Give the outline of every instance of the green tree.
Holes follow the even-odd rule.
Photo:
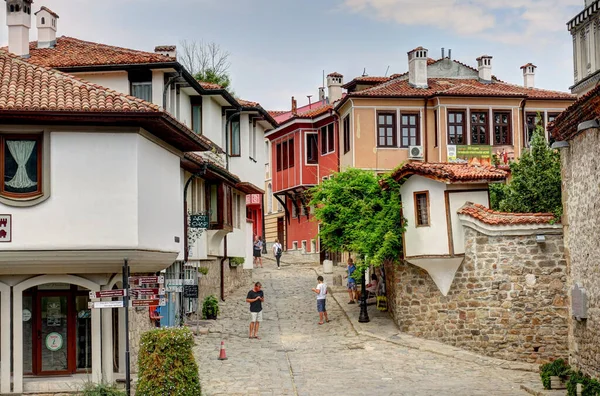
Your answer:
[[[350,251],[366,259],[359,266],[371,265],[378,266],[386,262],[397,261],[402,251],[402,233],[404,232],[401,211],[400,185],[388,175],[378,177],[373,172],[352,168],[334,175],[310,191],[311,199],[310,205],[315,206],[315,219],[321,223],[320,236],[324,248],[334,251]],[[381,185],[386,185],[383,190]]]
[[[501,211],[521,213],[533,213],[546,212],[553,213],[558,219],[562,214],[560,154],[555,150],[550,148],[543,135],[543,128],[538,126],[533,135],[530,149],[525,151],[519,160],[511,163],[510,168],[512,176],[508,184],[490,185],[490,195],[492,208]]]
[[[209,42],[190,40],[192,41],[183,40],[180,44],[181,50],[178,55],[179,61],[197,80],[217,84],[226,89],[230,89],[231,82],[230,78],[229,69],[231,65],[229,61],[230,53],[224,50],[217,44],[213,42]]]

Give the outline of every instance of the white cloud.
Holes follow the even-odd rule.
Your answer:
[[[343,6],[352,12],[369,16],[381,20],[411,26],[428,26],[443,29],[464,36],[482,34],[483,38],[506,43],[516,43],[531,42],[541,39],[548,39],[548,33],[566,33],[565,23],[583,8],[583,0],[342,0]]]

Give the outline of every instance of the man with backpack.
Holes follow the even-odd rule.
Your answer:
[[[280,259],[282,255],[282,245],[280,244],[278,239],[275,239],[275,242],[273,246],[273,252],[276,259],[277,267],[278,269],[282,269],[280,267]]]

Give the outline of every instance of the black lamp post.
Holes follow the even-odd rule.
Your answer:
[[[366,286],[365,273],[365,269],[362,269],[361,289],[360,308],[360,312],[358,321],[361,323],[365,323],[370,322],[370,321],[367,310],[367,305]]]

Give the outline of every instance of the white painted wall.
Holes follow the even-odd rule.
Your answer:
[[[164,72],[160,70],[152,70],[152,102],[162,108],[163,106],[163,97],[164,83],[165,85],[164,78]]]
[[[203,96],[202,103],[202,127],[203,135],[221,147],[224,147],[223,124],[221,113],[221,105],[216,102],[209,96]]]
[[[415,175],[410,177],[404,184],[401,189],[403,213],[408,222],[406,229],[404,241],[405,255],[408,257],[426,255],[445,255],[449,254],[444,195],[445,188],[445,184],[420,176]],[[413,193],[419,191],[429,191],[430,209],[430,227],[415,227],[415,215],[414,198]]]
[[[179,157],[140,135],[137,135],[137,167],[138,225],[139,247],[143,249],[149,249],[165,251],[182,251],[184,235],[183,224],[183,201],[182,178]],[[180,242],[175,242],[175,237],[179,237]]]
[[[13,241],[2,245],[2,250],[131,249],[144,249],[178,251],[180,247],[174,242],[173,235],[182,235],[182,216],[179,161],[176,155],[168,152],[136,133],[52,132],[50,139],[50,154],[51,194],[48,200],[36,206],[19,208],[6,206],[0,203],[0,213],[13,214]],[[141,169],[142,165],[150,168]]]
[[[82,79],[114,90],[121,93],[129,95],[130,93],[130,86],[127,71],[113,71],[115,72],[83,73],[70,73]]]
[[[458,217],[457,211],[468,201],[489,207],[488,192],[486,191],[469,191],[465,192],[449,192],[449,205],[451,217],[452,232],[453,240],[454,254],[464,254],[465,251],[464,246],[464,228]]]
[[[252,243],[251,238],[246,233],[246,226],[245,215],[242,224],[243,229],[238,229],[234,228],[234,231],[227,236],[228,240],[227,244],[228,252],[228,257],[246,257],[247,245]]]
[[[192,127],[192,120],[191,107],[190,96],[182,90],[180,90],[180,94],[179,98],[180,100],[179,117],[179,121],[186,125],[190,130]]]
[[[245,226],[246,241],[245,248],[246,248],[245,255],[245,261],[243,267],[245,269],[253,269],[253,251],[252,228],[252,222],[244,222]]]
[[[230,157],[230,171],[237,176],[244,182],[249,182],[260,188],[264,185],[265,178],[264,165],[267,161],[264,142],[264,128],[257,123],[256,130],[256,156],[253,162],[250,158],[252,131],[251,132],[252,125],[248,122],[249,118],[248,114],[241,114],[241,157]]]

